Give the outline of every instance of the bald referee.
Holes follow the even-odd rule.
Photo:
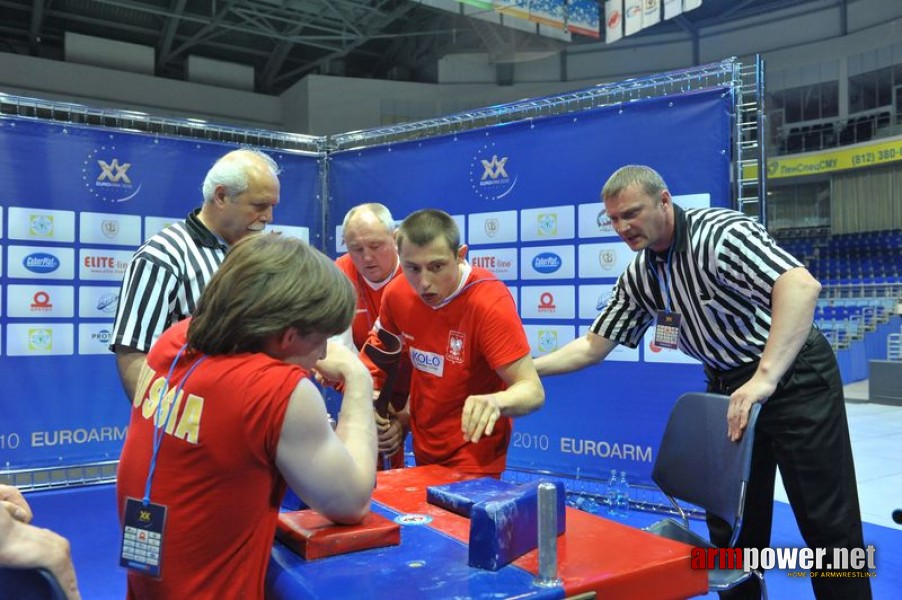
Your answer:
[[[638,254],[618,280],[608,304],[584,336],[535,361],[540,376],[574,371],[602,361],[618,343],[636,348],[648,328],[654,326],[656,344],[677,348],[703,362],[710,390],[732,397],[727,415],[729,436],[735,441],[742,437],[751,405],[761,402],[744,523],[737,546],[765,548],[770,542],[775,470],[779,466],[785,488],[805,542],[812,548],[863,548],[861,519],[841,380],[833,349],[813,324],[813,313],[821,287],[797,259],[779,248],[760,224],[738,212],[718,208],[684,210],[674,204],[665,183],[658,173],[647,166],[625,166],[612,175],[601,192],[606,212],[619,236]],[[871,599],[868,578],[811,577],[816,598]],[[714,544],[727,545],[731,525],[709,514],[708,524]],[[720,595],[724,598],[761,598],[758,583],[753,577],[747,583]]]

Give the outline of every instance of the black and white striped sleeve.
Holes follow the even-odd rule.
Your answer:
[[[721,237],[716,240],[713,254],[718,275],[726,286],[745,292],[751,300],[760,306],[770,308],[773,288],[778,277],[787,271],[803,265],[795,257],[778,246],[761,224],[750,219],[739,219],[729,226]]]
[[[148,352],[152,344],[167,327],[178,277],[169,266],[153,259],[145,253],[139,253],[132,259],[122,283],[111,345],[112,350],[118,345],[129,347],[142,352]]]
[[[644,298],[646,302],[654,303],[646,278],[642,277],[638,268],[638,261],[634,261],[618,280],[613,290],[608,303],[589,328],[591,332],[634,349],[641,344],[643,336],[653,320],[653,315],[639,299]]]

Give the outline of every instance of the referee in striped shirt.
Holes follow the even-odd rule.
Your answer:
[[[540,376],[574,371],[602,361],[618,343],[636,348],[648,328],[655,327],[656,343],[681,350],[703,362],[711,391],[731,395],[727,418],[729,436],[736,441],[742,436],[752,403],[763,403],[757,426],[744,523],[737,546],[762,548],[769,547],[776,466],[779,470],[801,532],[809,547],[864,548],[861,520],[842,386],[837,363],[830,345],[813,324],[813,314],[821,286],[795,257],[779,248],[760,224],[736,211],[714,208],[684,210],[675,205],[660,174],[646,166],[626,166],[613,173],[601,192],[606,212],[619,236],[638,254],[615,285],[610,301],[585,335],[534,361]],[[817,598],[871,598],[868,578],[811,578]],[[713,544],[725,546],[730,538],[730,525],[711,514],[707,518]],[[720,596],[727,598],[761,598],[756,577]]]
[[[247,235],[260,232],[273,220],[273,210],[280,198],[279,167],[271,157],[255,149],[239,149],[228,153],[217,160],[207,173],[203,183],[203,205],[188,215],[186,219],[167,227],[147,240],[133,255],[122,282],[110,349],[115,352],[119,374],[126,393],[132,400],[142,364],[152,344],[166,328],[192,314],[202,292],[222,262],[229,247]]]

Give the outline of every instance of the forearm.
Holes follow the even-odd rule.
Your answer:
[[[117,367],[123,388],[129,400],[133,403],[134,399],[135,389],[140,376],[141,368],[146,358],[146,353],[138,351],[128,347],[120,346],[116,346],[116,359]]]
[[[360,477],[359,481],[370,490],[375,476],[375,468],[377,456],[376,429],[372,405],[372,379],[362,367],[358,373],[344,379],[344,393],[336,430],[337,435],[358,467]]]
[[[821,286],[806,270],[800,268],[784,273],[777,281],[772,292],[772,320],[769,335],[760,360],[756,374],[775,387],[780,379],[792,364],[805,341],[811,328],[814,311]]]
[[[504,391],[496,393],[496,397],[501,415],[507,417],[515,417],[527,415],[539,409],[544,405],[545,397],[544,388],[537,377],[533,379],[528,379],[516,382]]]
[[[615,343],[592,333],[587,333],[585,336],[575,339],[559,349],[549,354],[535,358],[534,363],[539,376],[556,375],[576,371],[597,363],[601,362],[604,358],[616,345]]]

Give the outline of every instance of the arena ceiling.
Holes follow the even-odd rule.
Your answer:
[[[570,43],[496,25],[407,0],[0,0],[0,52],[24,54],[55,60],[64,60],[64,33],[70,32],[154,47],[156,76],[185,80],[186,58],[190,55],[254,66],[256,92],[277,95],[306,75],[314,73],[371,78],[429,82],[435,81],[437,60],[448,53],[487,52],[501,62],[519,52],[556,52],[575,45],[600,43],[595,39],[575,35]],[[848,0],[704,0],[702,7],[638,33],[633,39],[654,40],[654,36],[678,34],[697,39],[704,36],[706,29],[749,19],[763,20],[780,18],[776,11],[820,10],[839,6],[843,14]]]

